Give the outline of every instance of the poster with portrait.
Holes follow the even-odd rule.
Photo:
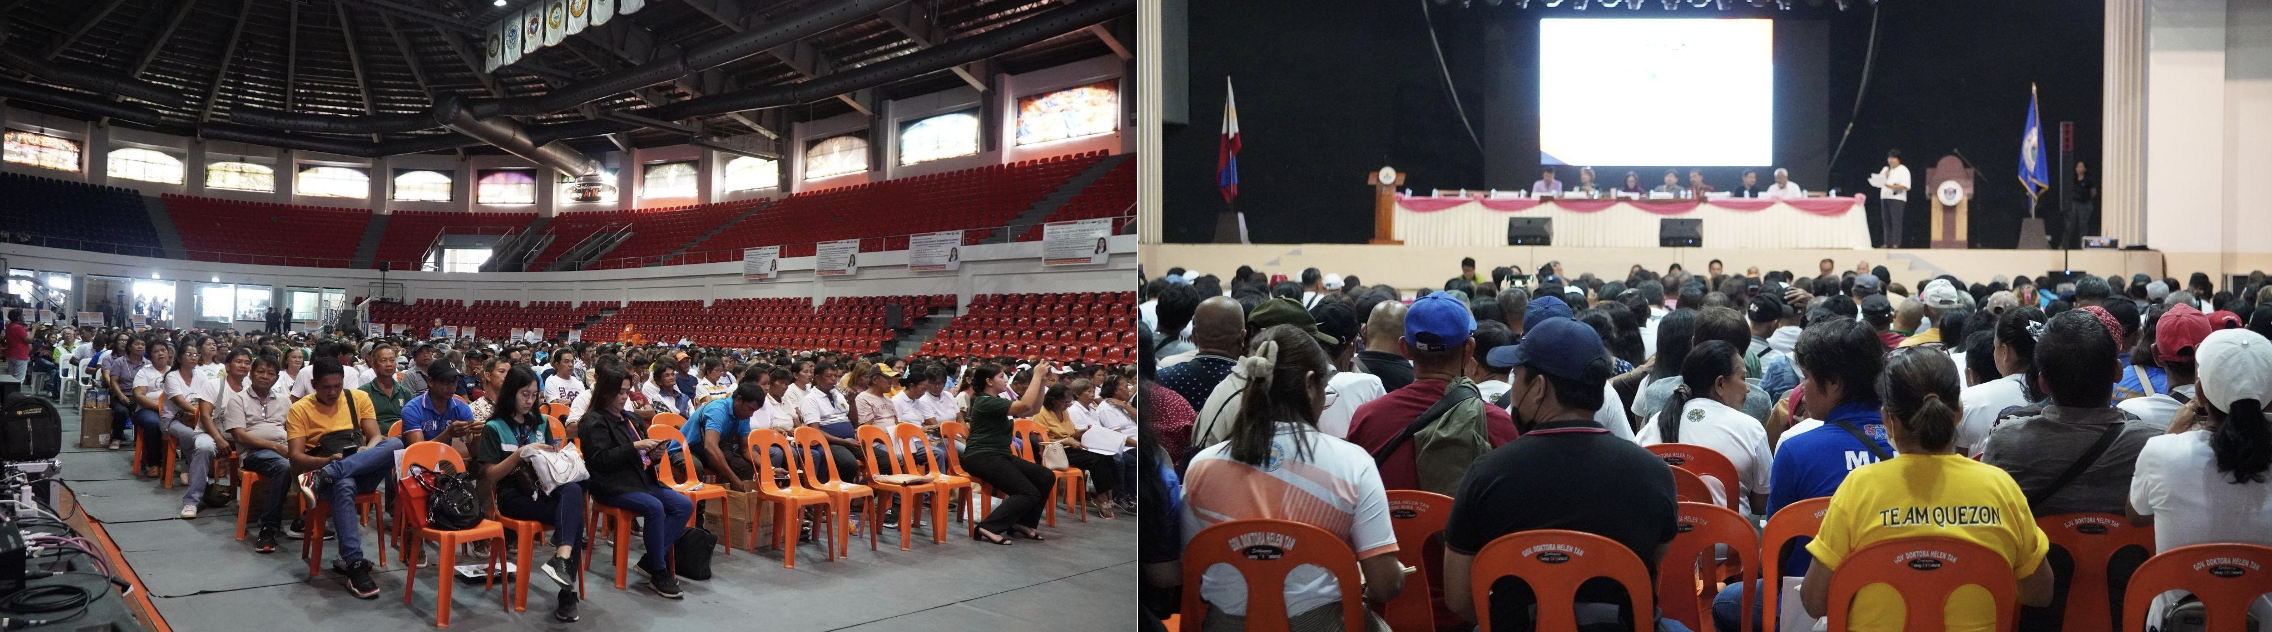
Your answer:
[[[959,270],[961,258],[960,249],[964,240],[964,231],[957,230],[912,235],[910,239],[909,258],[910,271],[923,272],[954,271]]]
[[[100,327],[106,325],[106,317],[104,313],[99,311],[83,311],[76,313],[75,321],[78,326],[85,326]]]
[[[1105,264],[1109,257],[1108,239],[1112,233],[1112,218],[1102,218],[1044,224],[1043,237],[1043,265],[1048,266]]]
[[[817,243],[816,262],[816,276],[826,277],[839,276],[853,276],[857,271],[860,239],[852,239]]]
[[[745,281],[755,281],[770,280],[778,278],[779,245],[744,249],[743,257],[743,275]]]

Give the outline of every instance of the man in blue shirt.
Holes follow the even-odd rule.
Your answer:
[[[480,424],[474,421],[469,405],[457,398],[454,387],[460,383],[457,371],[447,360],[437,360],[428,365],[427,371],[429,386],[427,391],[407,401],[400,411],[402,427],[401,435],[405,445],[430,440],[447,443],[457,438],[474,436],[480,430]]]
[[[731,398],[720,398],[698,408],[680,430],[688,437],[685,452],[696,456],[706,470],[733,490],[747,492],[755,491],[754,466],[747,457],[746,446],[752,417],[763,411],[770,425],[770,411],[765,409],[767,399],[765,384],[771,380],[762,377],[757,381],[745,381],[736,386]],[[686,464],[691,461],[681,451],[673,450],[672,457],[678,471],[691,473]]]
[[[1245,347],[1246,333],[1245,312],[1238,302],[1228,297],[1212,297],[1201,302],[1194,314],[1191,340],[1196,345],[1195,356],[1181,363],[1158,370],[1159,383],[1185,398],[1192,410],[1202,410],[1206,401],[1218,383],[1228,377]]]

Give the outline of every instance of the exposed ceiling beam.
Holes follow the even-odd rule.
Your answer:
[[[918,49],[932,47],[943,43],[952,36],[937,25],[935,20],[915,2],[909,2],[889,8],[879,14],[882,19],[915,44]],[[972,87],[982,93],[988,90],[983,62],[974,62],[955,66],[950,70]]]
[[[360,59],[359,48],[351,19],[345,4],[340,3],[334,5],[340,24],[353,75],[356,81],[357,91],[363,103],[366,114],[376,114],[375,107],[363,69],[363,64]]]
[[[206,98],[198,119],[201,123],[211,121],[214,107],[222,84],[232,63],[251,10],[254,5],[254,0],[243,0],[239,12],[211,83],[205,94]]]
[[[495,98],[506,98],[508,95],[492,74],[482,69],[483,59],[474,53],[474,49],[470,47],[460,35],[446,31],[439,33],[460,60],[492,94]]]
[[[101,22],[121,4],[124,0],[108,0],[95,10],[81,18],[65,35],[62,40],[50,47],[44,54],[44,58],[52,60]]]
[[[810,79],[833,71],[834,65],[815,47],[803,40],[766,50],[766,53],[784,62],[805,79]],[[687,5],[706,15],[735,33],[740,33],[753,27],[754,13],[740,0],[684,0]],[[866,102],[873,101],[855,93],[836,96],[864,115],[872,116],[873,108]],[[776,136],[767,131],[769,137]]]
[[[1109,30],[1105,24],[1097,24],[1087,27],[1088,31],[1094,35],[1107,46],[1119,57],[1123,60],[1133,59],[1132,51],[1115,35]]]
[[[616,20],[605,26],[589,28],[576,36],[597,44],[624,61],[634,64],[641,64],[651,60],[658,49],[663,46],[653,34],[629,20]],[[715,91],[705,89],[694,77],[683,76],[672,79],[673,86],[693,97],[699,97]],[[738,112],[726,114],[725,116],[770,138],[778,138],[779,134]],[[690,5],[701,0],[689,0]]]
[[[284,93],[284,112],[296,112],[297,61],[297,35],[299,31],[299,2],[289,3],[288,19],[289,23],[287,35],[286,81],[283,87]]]
[[[401,32],[390,15],[382,13],[380,16],[382,23],[391,36],[409,67],[415,81],[431,103],[439,100],[426,77],[421,60],[407,38]]]
[[[168,43],[182,22],[196,6],[198,0],[182,0],[171,17],[160,31],[155,39],[151,41],[136,64],[129,77],[139,79],[158,54]]]
[[[479,26],[454,17],[420,8],[396,3],[389,0],[339,0],[343,2],[352,2],[385,13],[390,13],[403,18],[432,26],[447,32],[453,31],[459,33],[485,37],[485,30]]]

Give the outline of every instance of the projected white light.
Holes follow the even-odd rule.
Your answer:
[[[1546,164],[1611,166],[1712,167],[1769,165],[1773,158],[1773,21],[1764,19],[1617,19],[1540,19],[1538,106],[1541,158]]]

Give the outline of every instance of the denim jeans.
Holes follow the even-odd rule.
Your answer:
[[[210,434],[176,421],[167,422],[164,430],[167,436],[173,438],[180,449],[188,454],[186,470],[176,470],[186,472],[188,483],[182,502],[186,505],[200,504],[207,484],[216,450],[216,445]]]
[[[132,413],[131,422],[135,429],[135,436],[141,440],[140,450],[136,455],[138,466],[149,466],[158,464],[162,458],[161,419],[159,411],[139,408]]]
[[[585,491],[579,482],[559,484],[552,493],[533,496],[522,494],[498,494],[497,513],[512,519],[536,521],[554,528],[553,545],[574,547],[581,551],[581,539],[584,534]]]
[[[658,484],[650,484],[646,490],[610,496],[594,495],[595,502],[615,508],[629,510],[643,519],[645,527],[643,535],[646,551],[638,562],[641,567],[655,573],[666,572],[669,548],[686,528],[686,524],[694,509],[693,504],[684,495]]]
[[[261,529],[279,528],[281,521],[280,507],[289,489],[290,461],[272,450],[257,448],[240,452],[240,465],[243,469],[257,473],[262,477],[263,496],[253,518]],[[253,490],[238,490],[240,494],[248,494]]]
[[[363,558],[354,499],[357,494],[375,490],[385,483],[394,465],[393,453],[405,447],[399,438],[387,438],[377,445],[323,466],[320,470],[333,479],[329,488],[315,490],[318,496],[333,507],[330,517],[332,527],[338,538],[338,553],[342,561],[350,564]]]

